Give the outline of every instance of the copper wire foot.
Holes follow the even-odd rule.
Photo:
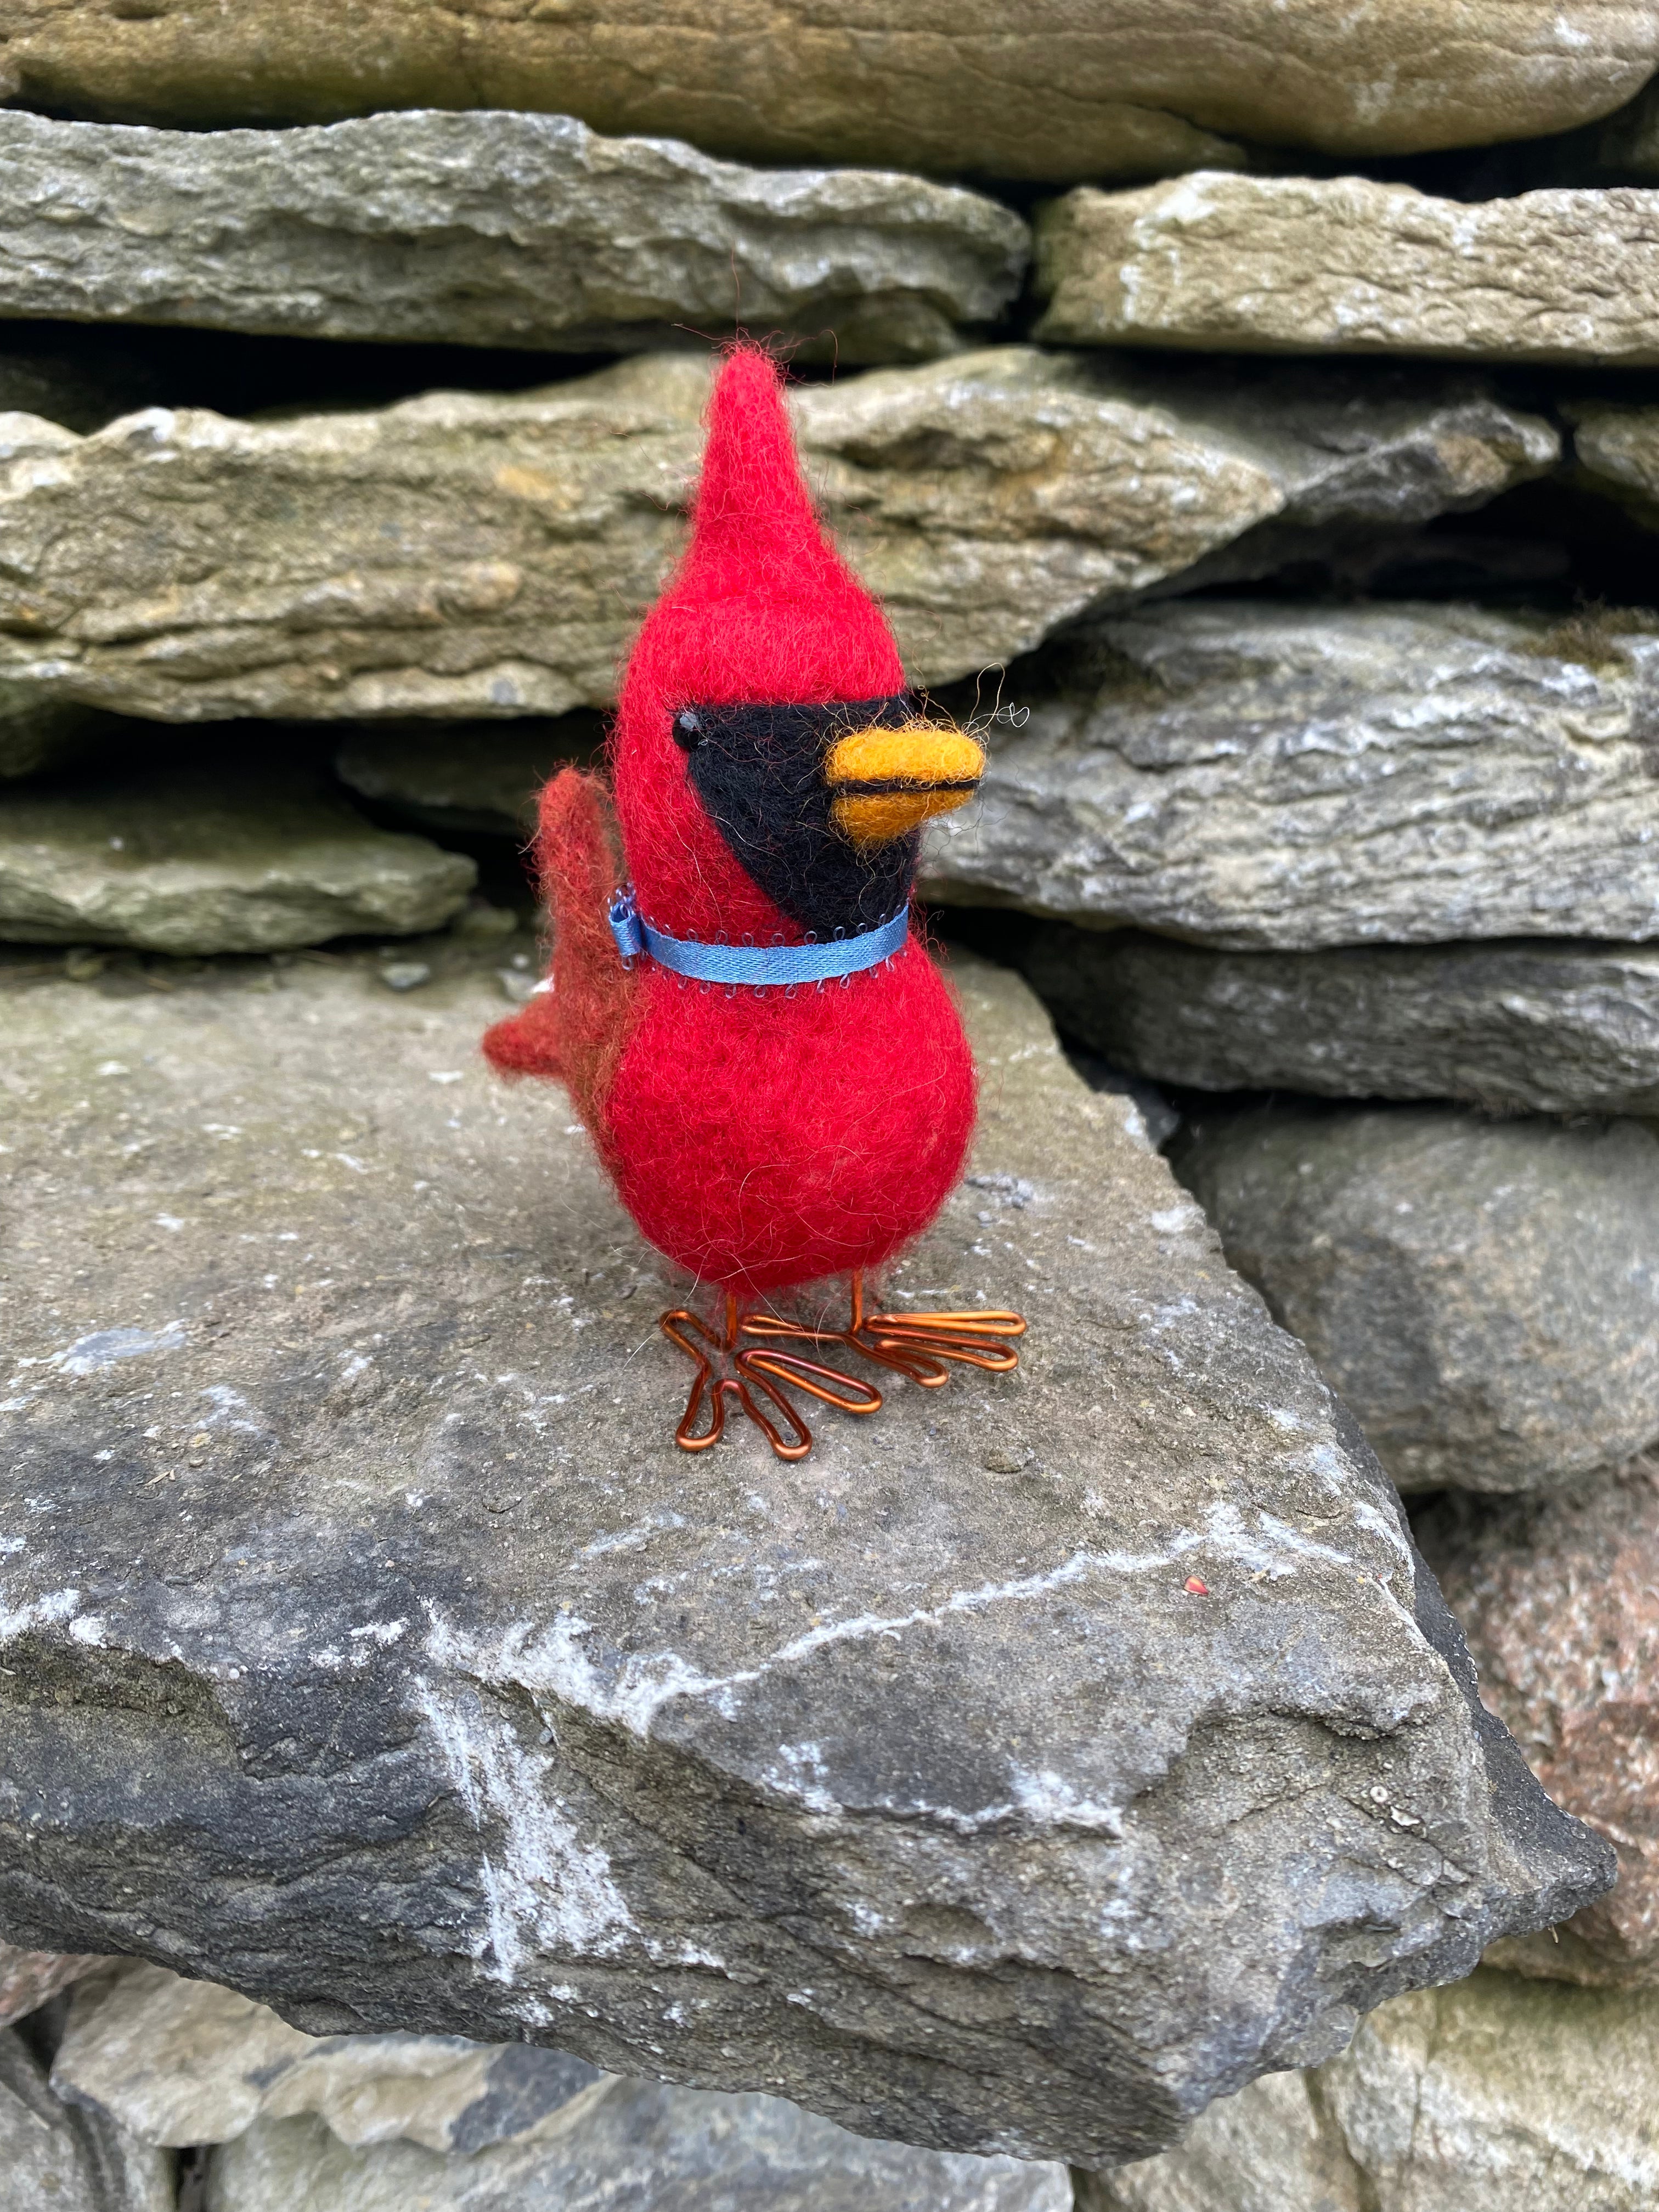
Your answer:
[[[784,1345],[842,1347],[927,1388],[939,1388],[949,1379],[948,1361],[1006,1374],[1019,1364],[1011,1340],[1024,1335],[1026,1322],[1015,1311],[987,1310],[866,1315],[862,1270],[852,1276],[848,1324],[843,1328],[818,1328],[766,1312],[752,1312],[739,1321],[735,1294],[726,1295],[723,1326],[719,1334],[688,1308],[664,1313],[659,1326],[697,1368],[674,1441],[687,1452],[708,1449],[723,1436],[729,1400],[763,1433],[775,1455],[787,1462],[804,1459],[812,1448],[812,1432],[786,1392],[786,1386],[855,1416],[879,1411],[884,1395],[873,1384]]]
[[[811,1449],[812,1432],[779,1384],[786,1382],[851,1414],[870,1414],[880,1410],[883,1395],[871,1384],[812,1360],[740,1348],[736,1296],[726,1294],[724,1326],[719,1335],[687,1308],[664,1313],[659,1323],[665,1335],[696,1364],[696,1371],[674,1440],[687,1451],[703,1451],[719,1442],[724,1431],[728,1399],[763,1433],[775,1455],[787,1462],[804,1459]],[[782,1428],[766,1408],[769,1405],[781,1419]]]
[[[965,1310],[865,1314],[863,1270],[854,1270],[851,1282],[849,1320],[844,1329],[814,1328],[769,1313],[751,1314],[741,1322],[739,1333],[772,1345],[785,1341],[839,1346],[895,1370],[926,1388],[940,1388],[949,1378],[948,1361],[971,1365],[990,1372],[1006,1373],[1018,1367],[1018,1355],[1011,1342],[1024,1334],[1027,1324],[1020,1314],[1006,1310],[969,1309]],[[750,1368],[789,1381],[799,1380],[803,1370],[825,1371],[793,1353],[769,1350],[747,1354]]]

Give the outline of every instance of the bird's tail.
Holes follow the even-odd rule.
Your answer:
[[[621,878],[619,842],[607,787],[599,775],[568,767],[542,789],[535,853],[536,868],[551,924],[552,948],[548,975],[519,1012],[492,1025],[483,1039],[483,1052],[498,1072],[511,1078],[532,1074],[564,1083],[603,1156],[607,1152],[604,1109],[614,1072],[634,1023],[636,982],[620,960],[608,921],[609,902]]]

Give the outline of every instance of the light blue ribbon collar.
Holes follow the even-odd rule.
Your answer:
[[[850,938],[794,945],[753,945],[678,939],[653,928],[639,915],[632,885],[629,885],[612,896],[608,920],[625,966],[643,952],[670,971],[696,980],[732,986],[778,987],[842,979],[889,960],[904,946],[908,934],[908,903],[878,927]]]

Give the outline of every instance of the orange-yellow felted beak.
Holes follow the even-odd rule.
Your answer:
[[[833,795],[832,814],[836,825],[858,846],[882,844],[914,829],[928,817],[957,809],[975,793],[983,773],[985,755],[978,741],[955,728],[916,722],[897,728],[868,727],[848,732],[835,743],[826,760],[825,777]]]

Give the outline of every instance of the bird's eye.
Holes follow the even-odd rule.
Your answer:
[[[695,750],[702,741],[702,726],[698,716],[689,708],[678,714],[673,724],[673,735],[676,742],[688,753]]]

